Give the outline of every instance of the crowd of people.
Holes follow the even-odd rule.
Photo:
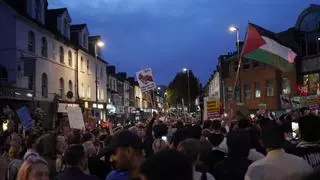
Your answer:
[[[305,180],[320,179],[320,125],[320,117],[309,113],[302,112],[287,112],[278,118],[267,116],[258,116],[253,119],[243,116],[233,121],[225,119],[200,121],[181,118],[164,118],[160,121],[155,112],[150,120],[144,123],[138,122],[130,125],[113,127],[112,123],[108,124],[108,129],[82,130],[72,130],[68,133],[60,131],[32,132],[6,131],[1,133],[0,140],[0,180],[47,180],[51,179],[62,180],[192,180]],[[299,123],[299,132],[293,138],[292,122]]]

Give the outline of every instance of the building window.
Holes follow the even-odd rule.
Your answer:
[[[319,91],[320,91],[319,87],[320,81],[320,77],[319,73],[311,73],[313,74],[308,74],[303,76],[303,86],[307,86],[308,88],[308,95],[313,95],[320,94]]]
[[[60,97],[63,98],[64,98],[64,79],[62,78],[60,78],[59,83],[60,87],[59,85]]]
[[[237,61],[233,63],[233,71],[235,71],[236,72],[238,68],[238,62]]]
[[[245,98],[246,99],[250,99],[251,97],[251,91],[250,84],[244,84]]]
[[[91,98],[91,89],[89,85],[88,84],[87,91],[87,97],[90,98]]]
[[[68,53],[68,62],[69,66],[73,67],[72,66],[73,62],[72,61],[72,54],[70,50]]]
[[[88,35],[84,34],[83,39],[83,47],[87,47],[87,36]]]
[[[83,65],[84,61],[83,63],[83,57],[81,55],[80,65],[80,69],[83,73]]]
[[[48,78],[46,73],[43,73],[41,78],[41,82],[42,86],[41,85],[42,89],[42,97],[47,98],[48,96]]]
[[[282,77],[282,84],[281,82],[282,88],[282,94],[288,95],[291,94],[291,90],[290,81],[287,77]]]
[[[35,53],[35,35],[33,31],[29,31],[28,36],[28,51]]]
[[[250,69],[250,63],[247,61],[243,61],[242,67],[244,71],[245,70]]]
[[[100,89],[101,93],[100,91],[100,100],[104,100],[104,93],[103,89]]]
[[[60,63],[64,63],[64,51],[63,47],[60,47],[59,53],[60,55]]]
[[[69,27],[67,19],[64,19],[64,35],[68,37],[68,29]]]
[[[271,80],[267,80],[266,83],[266,95],[267,97],[271,97],[274,96],[274,82]]]
[[[236,87],[235,92],[237,102],[238,101],[240,101],[241,95],[241,86],[239,86],[239,83]]]
[[[73,92],[73,85],[71,80],[70,79],[68,84],[69,86],[69,91]]]
[[[255,93],[255,98],[260,98],[261,97],[261,93],[260,84],[259,82],[255,82],[254,85],[254,87],[255,91],[254,89]]]
[[[42,37],[41,44],[41,54],[43,57],[47,57],[47,53],[48,55],[47,50],[47,41],[45,37]]]
[[[81,94],[84,99],[85,96],[85,90],[84,85],[85,84],[81,83]]]
[[[35,8],[36,18],[38,21],[42,22],[42,10],[41,1],[40,0],[36,0],[36,4]]]
[[[86,66],[88,75],[90,71],[89,70],[90,66],[89,68],[90,65],[89,60],[88,58],[87,61]]]
[[[254,68],[259,66],[259,63],[255,62],[253,62],[252,65]]]
[[[4,82],[8,81],[8,73],[7,68],[1,65],[0,66],[0,82]]]
[[[100,68],[100,75],[101,81],[103,78],[103,70],[104,69]]]

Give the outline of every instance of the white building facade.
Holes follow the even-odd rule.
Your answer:
[[[108,64],[101,59],[89,53],[88,44],[88,32],[86,27],[81,39],[81,44],[73,43],[71,39],[71,18],[66,8],[62,9],[47,10],[47,0],[7,0],[0,3],[0,65],[7,69],[8,76],[7,81],[1,84],[18,89],[24,89],[30,92],[28,96],[33,105],[38,104],[47,112],[52,114],[48,116],[46,127],[52,127],[54,121],[57,117],[54,113],[58,111],[60,104],[82,105],[77,101],[81,99],[92,102],[105,103],[106,99],[106,65]],[[21,3],[25,2],[28,6],[24,9],[13,4],[15,2]],[[82,62],[82,57],[87,64],[79,68],[79,66]],[[14,108],[21,106],[23,102],[18,101]],[[96,87],[98,87],[98,91],[96,93]],[[14,97],[15,100],[20,100]]]

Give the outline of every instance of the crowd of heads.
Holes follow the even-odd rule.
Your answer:
[[[86,174],[90,174],[102,179],[116,177],[125,174],[129,178],[139,180],[156,180],[197,179],[201,180],[214,178],[218,180],[244,178],[247,170],[252,163],[266,156],[269,152],[280,149],[291,152],[302,143],[306,142],[316,144],[320,141],[320,134],[318,130],[320,126],[320,120],[319,116],[304,114],[298,117],[294,117],[289,114],[285,114],[277,119],[266,117],[259,117],[253,121],[243,117],[237,121],[219,120],[208,120],[202,121],[194,119],[174,118],[165,118],[161,122],[155,113],[151,120],[144,123],[140,122],[133,123],[129,126],[120,126],[113,128],[110,123],[109,129],[97,129],[90,131],[70,130],[68,134],[64,132],[49,131],[40,133],[25,132],[21,133],[13,132],[3,132],[0,139],[1,150],[2,156],[0,160],[0,172],[4,173],[5,179],[12,180],[54,179],[69,168],[76,167]],[[291,123],[299,123],[299,131],[295,139],[288,134],[292,134]],[[315,168],[320,164],[309,164]]]

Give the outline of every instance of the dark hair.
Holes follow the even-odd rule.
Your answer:
[[[219,130],[220,131],[222,126],[221,125],[221,121],[219,120],[213,120],[212,123],[212,129],[217,130]]]
[[[203,124],[203,129],[207,129],[211,128],[211,121],[209,120],[205,120]]]
[[[284,136],[284,132],[281,126],[274,121],[269,121],[261,127],[261,139],[265,148],[270,148],[274,149],[283,148],[285,141]]]
[[[141,168],[141,172],[145,175],[148,180],[176,180],[180,179],[187,180],[193,180],[193,175],[192,164],[190,163],[185,155],[174,150],[165,150],[155,154],[147,160],[144,163]]]
[[[247,130],[237,129],[239,130],[235,130],[228,133],[227,138],[227,144],[229,151],[229,156],[246,157],[248,157],[250,148],[250,138],[249,131]]]
[[[81,162],[86,155],[85,156],[85,151],[83,146],[79,144],[75,145],[70,145],[65,154],[64,159],[67,165],[75,166],[80,165]]]
[[[215,147],[219,146],[222,142],[224,138],[224,135],[220,134],[210,134],[208,137],[209,140],[211,144]]]
[[[240,119],[238,123],[238,127],[239,129],[243,129],[248,128],[250,124],[248,119],[244,118]]]
[[[27,137],[26,142],[26,147],[29,148],[33,148],[33,147],[35,144],[37,139],[37,135],[33,134],[29,134]]]
[[[178,145],[178,150],[180,146],[181,149],[182,147],[181,151],[182,150],[181,152],[185,154],[190,162],[192,163],[196,161],[197,161],[198,157],[200,154],[200,144],[199,140],[193,139],[187,139],[183,141]]]
[[[154,129],[154,135],[156,139],[159,138],[163,137],[161,136],[166,136],[168,133],[168,127],[164,124],[159,124],[155,126],[154,125],[153,131]]]
[[[312,115],[309,115],[302,117],[298,120],[299,128],[301,134],[301,138],[306,141],[311,142],[317,141],[320,140],[320,134],[319,130],[320,126],[320,119],[318,116]]]

